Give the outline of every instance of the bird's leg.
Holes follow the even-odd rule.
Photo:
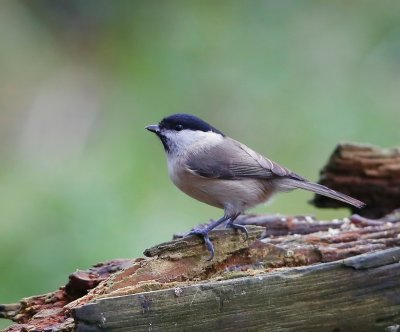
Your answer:
[[[239,230],[245,234],[245,240],[243,241],[247,241],[248,239],[248,232],[245,226],[243,225],[235,224],[233,223],[240,214],[240,213],[230,218],[226,226],[234,229],[238,229]]]
[[[210,251],[211,255],[209,259],[207,260],[212,260],[215,254],[214,246],[209,238],[208,233],[219,225],[226,221],[227,220],[231,218],[225,215],[223,217],[211,223],[205,227],[201,228],[196,228],[192,230],[187,234],[190,235],[195,235],[199,236],[203,238],[208,250]]]

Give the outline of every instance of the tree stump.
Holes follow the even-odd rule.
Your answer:
[[[321,174],[320,183],[324,185],[354,197],[362,201],[368,205],[359,212],[353,208],[353,211],[367,217],[374,218],[379,218],[389,213],[399,207],[400,197],[400,148],[385,149],[369,145],[351,144],[339,144],[330,158],[326,166],[322,169]],[[345,204],[320,195],[316,195],[313,201],[314,205],[318,207],[344,207]]]

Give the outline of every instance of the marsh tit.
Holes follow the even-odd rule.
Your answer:
[[[211,254],[211,260],[214,256],[214,249],[208,235],[211,230],[227,220],[227,226],[244,232],[247,239],[247,231],[245,226],[234,223],[235,219],[246,210],[269,200],[275,193],[288,191],[299,188],[303,189],[344,202],[359,208],[365,206],[363,202],[318,184],[311,182],[299,175],[259,154],[243,144],[227,136],[219,130],[197,117],[189,114],[175,114],[165,118],[157,125],[150,125],[145,128],[156,134],[161,141],[166,152],[168,169],[171,180],[178,188],[188,195],[200,201],[225,210],[223,217],[202,228],[195,228],[187,235],[197,235],[203,238]]]

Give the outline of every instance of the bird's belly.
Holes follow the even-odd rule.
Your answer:
[[[258,180],[247,179],[241,180],[226,180],[206,178],[194,175],[189,172],[185,172],[185,174],[179,174],[179,176],[171,176],[172,180],[177,187],[185,193],[193,198],[210,205],[227,210],[232,213],[239,213],[243,212],[247,209],[255,206],[268,200],[272,194],[272,190],[268,190],[268,186],[266,186]]]

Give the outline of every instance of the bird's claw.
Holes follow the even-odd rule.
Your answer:
[[[232,223],[228,223],[227,226],[228,227],[239,230],[240,231],[245,234],[245,238],[244,242],[248,240],[249,236],[247,229],[244,225],[241,225]]]
[[[213,245],[208,235],[208,234],[210,230],[206,229],[194,229],[187,234],[189,235],[194,235],[199,236],[203,238],[205,245],[206,243],[207,248],[210,253],[210,257],[209,257],[208,261],[210,261],[214,258],[215,254],[214,246]]]

